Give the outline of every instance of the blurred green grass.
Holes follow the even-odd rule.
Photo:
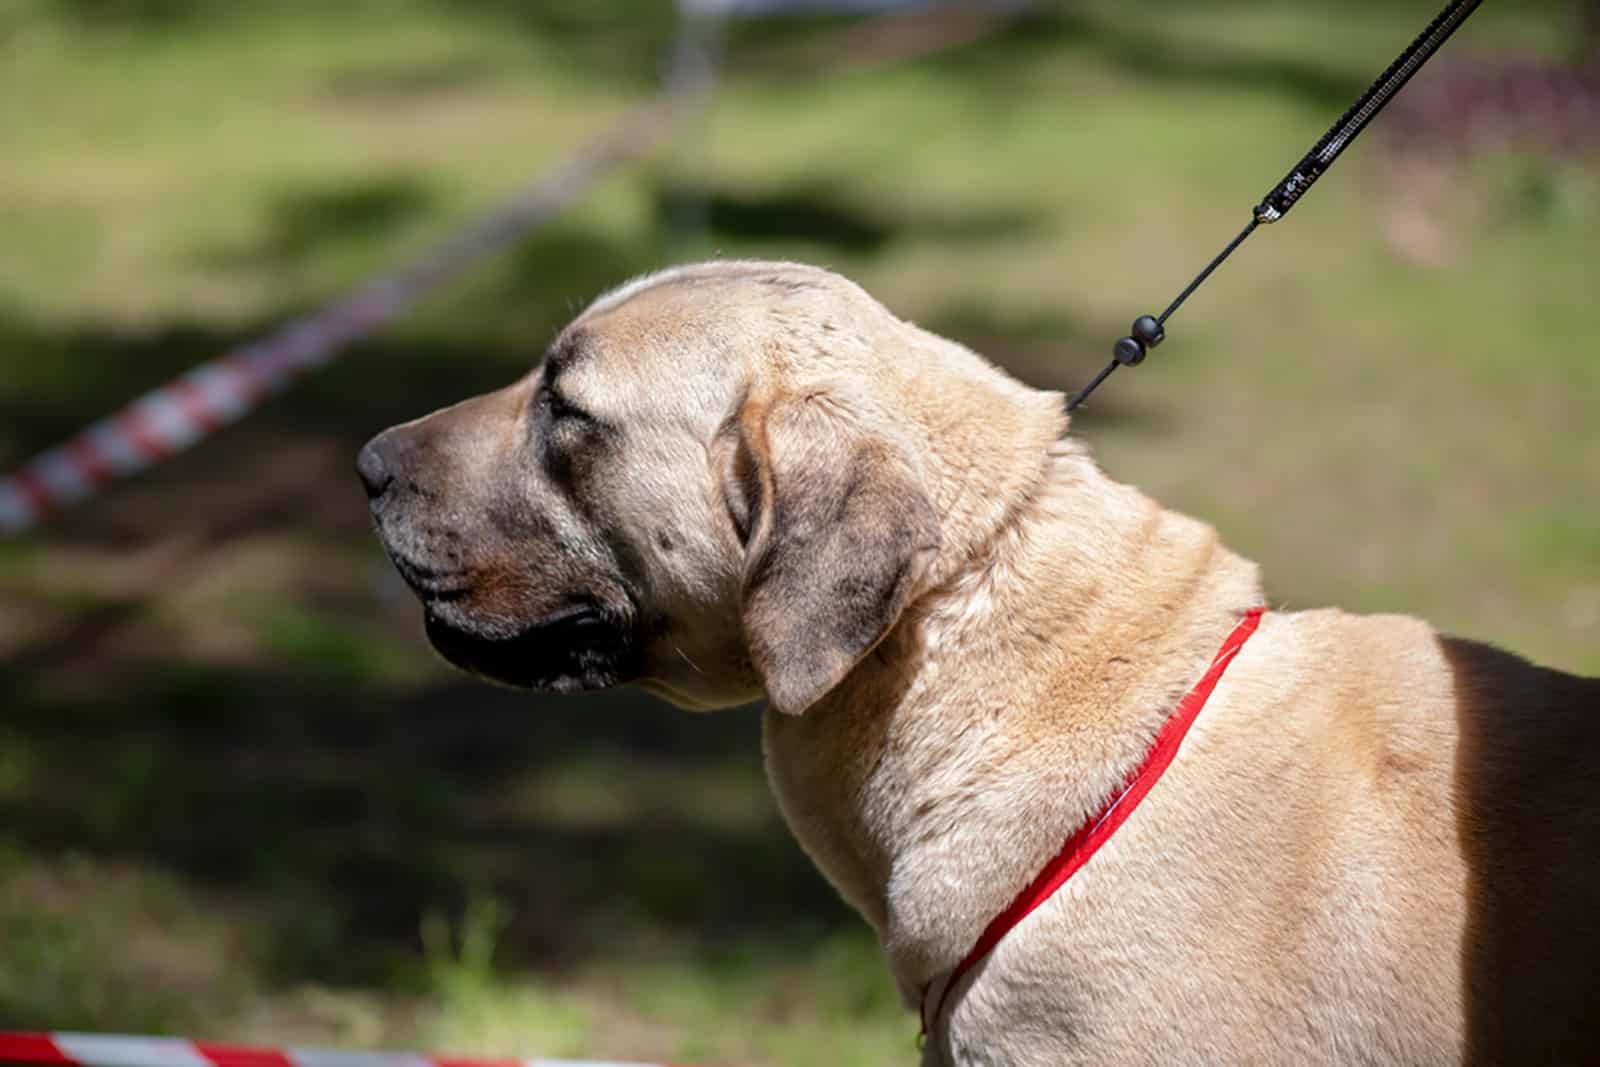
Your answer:
[[[521,374],[561,322],[607,285],[668,262],[715,254],[793,256],[844,269],[904,316],[967,341],[1042,387],[1079,385],[1136,313],[1158,309],[1237,227],[1253,203],[1432,12],[1432,3],[1110,3],[1085,0],[932,55],[895,59],[891,40],[865,35],[852,62],[814,63],[843,19],[740,26],[730,53],[793,42],[797,59],[739,66],[710,111],[649,162],[607,180],[568,214],[235,429],[23,541],[0,544],[0,1026],[162,1030],[243,1039],[771,1064],[911,1062],[915,1021],[901,1010],[869,936],[788,840],[762,782],[754,715],[685,716],[631,694],[543,702],[465,682],[434,661],[372,541],[349,467],[357,443],[380,427]],[[0,14],[0,466],[14,463],[137,393],[416,252],[558,160],[653,86],[672,22],[665,3],[415,0],[231,5],[200,0],[8,0]],[[1594,162],[1514,149],[1452,157],[1434,210],[1454,252],[1429,265],[1397,253],[1382,218],[1404,187],[1380,123],[1283,224],[1260,234],[1172,323],[1172,341],[1141,369],[1119,374],[1076,424],[1113,474],[1219,526],[1234,547],[1263,562],[1275,603],[1406,611],[1568,669],[1600,673],[1600,360],[1590,339],[1600,195]],[[1561,55],[1564,8],[1533,3],[1486,5],[1452,53]]]

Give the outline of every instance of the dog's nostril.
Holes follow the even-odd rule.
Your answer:
[[[393,480],[393,476],[384,457],[378,438],[374,438],[363,447],[357,457],[356,469],[370,500],[375,500],[383,494]]]

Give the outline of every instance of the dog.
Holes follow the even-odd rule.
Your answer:
[[[799,844],[876,931],[905,1002],[925,1015],[924,1064],[1600,1063],[1600,683],[1544,669],[1405,617],[1266,611],[1257,567],[1224,547],[1210,526],[1168,510],[1103,473],[1067,430],[1061,396],[1024,386],[964,347],[900,320],[849,280],[790,262],[718,261],[649,274],[599,298],[558,334],[539,365],[516,384],[382,432],[362,449],[357,464],[384,549],[422,601],[429,640],[453,664],[502,683],[561,693],[633,683],[685,709],[710,710],[764,699],[764,757],[772,789]],[[1102,839],[1080,869],[984,949],[980,939],[1086,830]],[[1175,750],[1162,740],[1203,677],[1213,685]],[[1168,762],[1131,802],[1128,784],[1162,749]]]

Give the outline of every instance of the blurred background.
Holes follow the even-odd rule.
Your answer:
[[[157,1031],[238,1040],[755,1064],[909,1064],[916,1021],[901,1009],[871,937],[792,844],[765,789],[752,710],[693,717],[629,692],[551,701],[493,689],[451,672],[424,645],[417,607],[381,558],[351,466],[359,443],[382,427],[524,374],[557,327],[595,295],[636,272],[710,255],[798,257],[847,272],[903,316],[968,343],[1036,385],[1070,391],[1090,376],[1137,313],[1158,311],[1248,217],[1248,211],[1434,13],[1439,0],[1042,0],[1035,4],[734,18],[720,32],[721,76],[706,107],[533,233],[238,424],[0,549],[0,1027]],[[1600,674],[1600,25],[1593,2],[1491,0],[1283,224],[1260,232],[1171,323],[1170,341],[1141,368],[1117,374],[1073,424],[1114,476],[1219,526],[1233,547],[1263,563],[1275,605],[1406,611],[1564,669]],[[678,30],[669,0],[0,0],[0,470],[9,469],[144,391],[418,254],[554,166],[659,88]]]

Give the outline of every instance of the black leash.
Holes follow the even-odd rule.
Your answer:
[[[1184,302],[1259,226],[1282,218],[1391,99],[1480,4],[1481,0],[1453,0],[1382,74],[1254,209],[1250,221],[1158,316],[1142,315],[1133,322],[1131,334],[1116,341],[1113,360],[1067,402],[1066,411],[1075,410],[1120,365],[1138,365],[1165,337],[1164,324]]]

